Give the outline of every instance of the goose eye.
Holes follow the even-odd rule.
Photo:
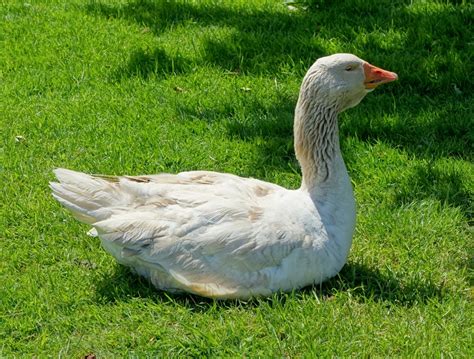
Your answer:
[[[346,66],[345,70],[347,71],[351,71],[354,70],[355,66],[353,65],[350,65]]]

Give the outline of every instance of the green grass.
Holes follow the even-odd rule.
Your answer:
[[[1,1],[0,14],[0,181],[0,357],[80,357],[92,352],[102,358],[128,356],[306,357],[323,356],[473,357],[474,351],[472,266],[473,262],[473,197],[474,191],[473,6],[466,1],[311,1],[308,10],[289,11],[282,1],[92,1]],[[216,302],[193,296],[172,296],[158,291],[116,263],[71,215],[52,199],[48,186],[54,167],[65,167],[92,173],[136,174],[206,169],[259,178],[293,188],[299,187],[300,173],[293,153],[292,116],[302,75],[317,57],[336,52],[352,52],[378,66],[399,73],[399,82],[386,85],[368,96],[360,106],[341,115],[341,145],[354,185],[358,209],[358,222],[349,261],[338,277],[319,287],[247,302]]]

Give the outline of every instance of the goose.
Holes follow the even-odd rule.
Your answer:
[[[351,245],[355,226],[356,208],[351,182],[340,150],[337,119],[338,113],[355,106],[370,92],[380,85],[397,79],[397,74],[374,66],[352,54],[334,54],[317,60],[309,69],[303,79],[295,111],[294,124],[294,146],[297,159],[301,165],[302,181],[300,188],[293,190],[252,178],[244,178],[231,174],[202,171],[136,176],[111,176],[91,175],[60,168],[53,170],[59,182],[50,182],[54,198],[71,211],[78,220],[92,226],[89,234],[100,238],[102,246],[119,262],[149,280],[157,289],[178,293],[186,292],[205,297],[220,299],[245,299],[257,296],[266,296],[279,291],[290,291],[310,285],[316,285],[336,275],[346,262]]]

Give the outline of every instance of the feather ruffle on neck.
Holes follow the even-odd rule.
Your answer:
[[[339,149],[339,142],[337,116],[338,111],[336,103],[331,103],[327,97],[312,86],[307,86],[308,82],[306,78],[303,83],[295,113],[294,131],[295,139],[295,148],[296,156],[301,165],[303,178],[301,187],[310,189],[319,183],[325,182],[331,177],[333,169],[332,163]]]

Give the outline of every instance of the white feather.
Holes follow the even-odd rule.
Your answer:
[[[246,298],[257,295],[267,295],[276,291],[286,291],[323,281],[335,275],[345,263],[350,248],[355,221],[355,204],[349,177],[340,152],[337,134],[337,112],[343,109],[337,106],[340,96],[343,106],[349,107],[360,101],[367,92],[363,86],[363,61],[352,55],[342,55],[319,59],[308,72],[303,83],[295,115],[295,147],[303,172],[302,187],[298,190],[288,190],[279,186],[254,179],[237,177],[229,174],[201,171],[133,177],[115,177],[93,176],[64,169],[54,170],[59,182],[50,184],[54,197],[80,220],[93,226],[90,235],[99,236],[105,249],[121,263],[131,267],[140,274],[150,279],[158,288],[174,291],[185,291],[212,298]],[[347,68],[347,63],[360,65],[360,72],[353,76],[337,72]]]

